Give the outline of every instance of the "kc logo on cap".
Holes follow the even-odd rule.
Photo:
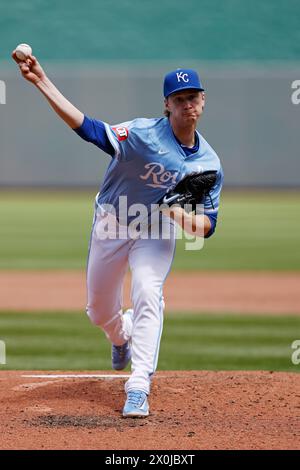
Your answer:
[[[189,82],[188,74],[186,73],[180,72],[176,72],[178,82],[180,82],[180,80],[181,80],[187,83],[188,82]]]
[[[164,81],[164,97],[167,98],[171,94],[186,89],[194,89],[200,91],[204,91],[202,84],[198,75],[196,71],[191,69],[178,69],[171,72],[166,75]]]

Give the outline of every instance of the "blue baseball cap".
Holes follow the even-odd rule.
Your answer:
[[[170,94],[187,89],[195,89],[199,91],[204,91],[202,84],[198,75],[196,71],[191,69],[181,69],[181,68],[166,74],[164,81],[164,97],[167,98]]]

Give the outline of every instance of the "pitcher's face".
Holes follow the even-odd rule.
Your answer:
[[[202,114],[205,102],[205,97],[204,93],[194,90],[185,90],[170,95],[169,97],[165,99],[165,104],[166,110],[170,111],[170,119],[184,126],[196,123]]]

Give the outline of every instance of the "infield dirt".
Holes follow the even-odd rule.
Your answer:
[[[253,372],[214,372],[184,371],[158,372],[154,379],[150,401],[151,415],[145,419],[125,419],[120,416],[124,401],[124,379],[114,372],[114,378],[53,378],[51,371],[48,378],[29,378],[30,372],[2,371],[0,375],[0,423],[1,449],[160,449],[178,450],[183,449],[300,449],[300,375],[291,373]]]
[[[300,274],[292,272],[192,272],[172,272],[165,283],[164,292],[167,313],[174,311],[185,311],[198,313],[205,312],[220,313],[225,312],[234,313],[279,314],[300,315]],[[85,310],[86,296],[85,273],[81,271],[0,271],[0,310],[39,311],[60,311]],[[124,296],[124,306],[130,306],[130,275],[125,279]]]

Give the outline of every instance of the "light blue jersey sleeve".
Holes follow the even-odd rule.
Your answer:
[[[220,165],[220,169],[218,172],[216,182],[212,189],[206,197],[204,201],[204,214],[208,216],[210,220],[212,226],[210,231],[206,234],[205,238],[209,238],[214,232],[216,227],[219,207],[220,201],[220,197],[224,179],[224,175],[222,167]]]
[[[105,131],[110,143],[114,150],[114,156],[119,160],[124,160],[128,157],[127,152],[128,143],[131,142],[132,138],[130,130],[134,123],[134,121],[129,121],[114,125],[109,125],[108,123],[104,123]]]

